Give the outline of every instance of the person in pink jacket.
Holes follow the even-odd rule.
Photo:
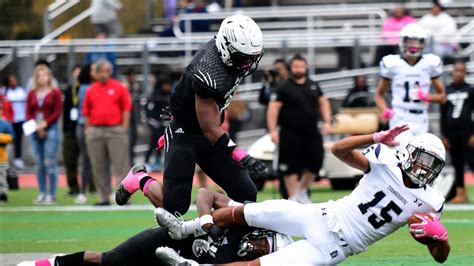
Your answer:
[[[403,5],[397,5],[392,11],[392,15],[385,20],[381,28],[382,42],[383,40],[384,45],[377,47],[376,54],[373,63],[374,66],[378,66],[378,65],[382,57],[389,54],[394,54],[398,53],[398,49],[399,33],[403,27],[410,23],[415,23],[416,19],[410,15]]]

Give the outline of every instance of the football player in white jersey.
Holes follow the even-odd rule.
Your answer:
[[[428,132],[428,106],[430,102],[442,104],[446,103],[446,93],[440,77],[442,74],[442,61],[437,55],[431,54],[423,54],[423,49],[425,44],[426,34],[423,28],[419,25],[415,23],[410,23],[403,28],[400,33],[400,43],[399,41],[400,54],[386,55],[380,62],[380,71],[381,79],[376,89],[374,100],[377,105],[382,111],[381,117],[388,120],[390,128],[399,125],[406,124],[410,124],[410,131],[403,134],[398,138],[403,144],[412,136]],[[391,87],[391,109],[387,104],[384,98],[384,94]],[[434,87],[436,93],[430,94],[430,89],[431,85]]]
[[[244,225],[265,228],[289,235],[303,238],[273,253],[241,265],[324,265],[341,263],[349,256],[365,251],[368,246],[390,234],[407,223],[408,218],[415,214],[428,213],[433,219],[426,219],[419,223],[410,224],[410,230],[415,237],[427,237],[433,240],[433,244],[428,245],[429,252],[436,261],[443,262],[447,259],[450,250],[447,231],[438,219],[443,209],[444,198],[427,185],[436,178],[444,166],[445,156],[445,149],[440,139],[432,134],[426,133],[413,137],[398,158],[388,147],[398,145],[395,136],[409,129],[407,125],[401,125],[388,130],[360,136],[352,136],[335,143],[332,151],[341,160],[353,167],[362,170],[365,174],[357,188],[349,195],[339,200],[316,204],[302,204],[286,200],[270,200],[257,203],[251,203],[241,206],[227,207],[214,211],[212,215],[214,224],[222,229],[235,225]],[[362,154],[355,149],[370,145]]]

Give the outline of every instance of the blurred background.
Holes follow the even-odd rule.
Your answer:
[[[435,4],[451,19],[436,25],[446,25],[447,29],[426,27],[429,36],[425,50],[438,54],[445,64],[443,78],[445,84],[450,84],[453,61],[460,60],[467,62],[467,83],[474,83],[474,2],[467,0],[422,1],[307,0],[219,0],[122,0],[110,1],[110,8],[98,11],[91,0],[3,0],[0,5],[0,87],[8,88],[12,74],[16,79],[15,85],[28,89],[28,83],[37,62],[46,62],[61,90],[77,83],[73,71],[100,58],[106,58],[113,63],[113,76],[129,88],[133,104],[130,144],[131,162],[145,162],[153,171],[160,171],[162,167],[160,155],[154,151],[153,130],[163,125],[157,114],[166,103],[171,89],[179,79],[181,71],[191,59],[195,51],[215,35],[222,19],[232,14],[244,14],[254,19],[263,31],[265,54],[257,71],[243,81],[238,94],[228,112],[231,135],[247,149],[266,133],[265,111],[266,107],[265,91],[282,74],[277,62],[285,64],[297,52],[308,59],[310,77],[318,82],[323,92],[330,99],[333,116],[348,107],[368,108],[363,112],[376,114],[377,125],[373,130],[386,128],[386,121],[378,121],[378,111],[373,108],[373,93],[379,78],[378,62],[385,55],[398,52],[398,31],[409,22],[418,21],[421,25],[425,16],[436,16]],[[32,172],[33,161],[29,152],[28,141],[25,137],[20,158],[10,149],[10,165],[21,174]],[[439,132],[439,113],[437,105],[430,109],[430,132]],[[354,129],[335,130],[324,138],[327,143],[354,133]],[[359,88],[363,92],[359,100],[347,96]],[[271,167],[272,157],[261,150],[260,158],[265,159]],[[352,187],[355,183],[344,180],[343,184],[334,182],[334,186]],[[320,175],[327,177],[330,170],[326,167]],[[58,164],[63,172],[62,151]]]

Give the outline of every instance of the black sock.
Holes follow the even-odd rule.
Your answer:
[[[83,252],[79,252],[62,256],[57,256],[55,259],[55,261],[54,265],[57,266],[61,266],[65,265],[72,266],[84,266],[84,257],[85,251],[81,251]]]
[[[144,187],[148,180],[153,179],[149,176],[147,176],[143,177],[140,181],[140,190],[143,191]]]

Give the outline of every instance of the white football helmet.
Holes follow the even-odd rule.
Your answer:
[[[408,57],[420,57],[422,54],[425,45],[426,33],[424,29],[420,25],[416,23],[410,23],[405,26],[400,32],[400,36],[399,49],[403,56]]]
[[[293,243],[293,239],[288,235],[282,234],[271,230],[263,229],[255,229],[244,236],[240,242],[240,247],[238,252],[238,256],[243,257],[247,259],[255,259],[268,254],[275,252],[292,243]],[[269,249],[265,249],[266,246]]]
[[[430,183],[439,175],[445,164],[446,151],[442,142],[437,136],[429,133],[425,133],[416,136],[411,139],[403,150],[400,158],[401,164],[401,169],[411,180],[414,183],[420,187],[422,187]]]
[[[258,25],[249,17],[242,15],[233,15],[224,19],[215,38],[216,46],[224,63],[228,66],[234,67],[248,75],[255,71],[261,58],[263,55],[263,40],[262,33]]]

